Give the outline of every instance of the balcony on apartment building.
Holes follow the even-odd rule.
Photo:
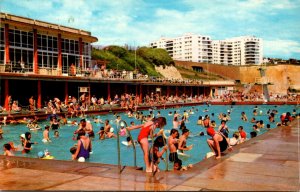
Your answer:
[[[248,59],[246,58],[245,62],[246,60],[246,64],[259,64],[260,62],[260,60],[258,59]]]
[[[210,39],[209,41],[202,41],[202,44],[210,45],[211,43]]]
[[[260,42],[255,41],[248,41],[244,43],[247,44],[256,44]]]
[[[247,53],[245,53],[245,57],[259,57],[259,53],[249,52]]]
[[[166,47],[173,47],[174,43],[173,45],[173,42],[167,42],[166,45]]]
[[[260,55],[259,54],[251,53],[245,53],[245,57],[247,58],[251,58],[255,57],[259,58]]]
[[[259,44],[257,43],[255,44],[245,44],[245,48],[259,48]]]

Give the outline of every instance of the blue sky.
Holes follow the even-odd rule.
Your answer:
[[[148,45],[152,40],[157,40],[161,37],[175,37],[190,32],[201,35],[207,35],[216,40],[220,40],[237,36],[252,35],[263,38],[264,44],[264,56],[268,57],[289,58],[293,58],[300,59],[300,0],[180,0],[72,0],[0,0],[0,11],[22,16],[90,31],[94,37],[95,35],[99,40],[98,45],[107,45],[111,44],[122,45],[126,44],[140,46]]]

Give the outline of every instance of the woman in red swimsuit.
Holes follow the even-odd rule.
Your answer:
[[[157,127],[160,128],[164,127],[166,124],[166,118],[164,117],[159,117],[140,125],[135,125],[128,128],[126,128],[130,131],[134,129],[142,128],[138,136],[138,141],[144,154],[144,159],[146,167],[146,172],[152,172],[149,159],[149,147],[148,138],[149,134],[151,137]],[[159,136],[156,134],[154,134],[154,136]]]

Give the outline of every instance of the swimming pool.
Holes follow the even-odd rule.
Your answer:
[[[229,109],[231,112],[231,121],[226,122],[230,131],[229,136],[231,137],[234,131],[237,131],[238,126],[242,125],[247,133],[247,138],[249,138],[253,123],[249,122],[249,120],[253,117],[252,112],[254,108],[254,105],[242,106],[224,106],[214,105],[210,106],[204,105],[199,106],[194,106],[194,114],[190,114],[189,122],[186,123],[187,128],[191,131],[191,137],[187,141],[187,145],[194,144],[193,150],[185,152],[191,156],[189,157],[178,157],[182,160],[184,165],[190,164],[194,164],[202,160],[210,150],[205,140],[210,136],[197,136],[201,130],[206,133],[205,129],[197,124],[198,117],[200,116],[210,115],[211,119],[216,121],[218,127],[221,121],[217,118],[219,113],[226,113]],[[17,156],[36,158],[39,151],[43,151],[47,149],[57,160],[71,160],[71,155],[69,150],[77,141],[72,140],[73,133],[77,128],[77,126],[64,125],[59,129],[60,137],[56,138],[54,136],[54,131],[50,130],[51,143],[44,143],[42,142],[44,126],[50,122],[44,121],[39,123],[43,129],[36,131],[31,131],[32,135],[32,142],[36,141],[38,144],[33,145],[33,148],[31,152],[27,154],[23,154],[20,152],[15,152],[16,157]],[[92,143],[93,147],[93,153],[87,161],[108,164],[118,164],[117,145],[117,139],[111,139],[99,140],[98,136],[96,135]],[[27,132],[28,128],[23,124],[11,125],[3,126],[3,138],[0,142],[1,146],[0,153],[3,154],[3,144],[12,141],[16,145],[20,144],[19,138],[20,134]],[[260,105],[257,110],[259,115],[255,116],[256,120],[263,120],[265,125],[267,124],[271,124],[271,128],[275,128],[277,123],[269,123],[268,117],[267,112],[270,109],[274,109],[278,110],[278,114],[275,117],[275,122],[279,122],[280,113],[294,110],[297,106],[291,105],[276,106],[272,105]],[[176,111],[182,114],[184,110],[189,110],[193,108],[190,105],[189,107],[185,107],[161,110],[154,110],[155,115],[159,111],[167,120],[167,126],[163,129],[167,130],[171,130],[173,126],[172,121],[174,116],[168,116],[168,113]],[[133,152],[133,148],[121,144],[121,165],[134,166]],[[143,155],[139,145],[137,148],[137,166],[144,166]],[[116,124],[113,123],[116,117],[111,113],[106,115],[101,115],[101,120],[109,119],[116,132]],[[140,124],[140,121],[133,118],[128,118],[126,114],[120,112],[121,117],[129,124],[129,122],[134,120],[135,124]],[[240,119],[242,110],[248,115],[248,122],[245,122]],[[92,117],[85,117],[92,122],[95,133],[99,131],[99,127],[93,122]],[[131,133],[135,140],[140,130],[133,130]],[[165,168],[165,163],[162,161],[159,166],[163,171]],[[120,137],[121,141],[125,141],[127,137]],[[148,115],[149,111],[143,111],[144,115]],[[259,134],[266,132],[263,129]],[[203,112],[206,108],[210,111]],[[80,118],[74,118],[79,122]],[[297,109],[297,113],[299,113],[299,109]],[[210,114],[214,113],[214,117]],[[260,110],[262,113],[260,116]]]

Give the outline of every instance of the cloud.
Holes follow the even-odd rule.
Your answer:
[[[280,58],[284,58],[286,59],[291,58],[296,55],[299,60],[300,52],[300,44],[298,41],[286,40],[276,39],[278,40],[264,40],[264,55],[267,57],[275,57],[279,55],[282,57]]]
[[[96,43],[101,45],[116,44],[122,45],[126,44],[147,45],[152,41],[159,39],[161,36],[170,37],[175,37],[190,32],[201,35],[205,35],[217,40],[238,36],[249,35],[254,35],[270,41],[276,39],[287,41],[300,42],[300,26],[298,20],[300,16],[299,5],[300,7],[300,0],[287,0],[283,1],[265,0],[216,0],[212,1],[206,0],[198,1],[200,0],[151,1],[137,0],[123,0],[119,1],[107,0],[51,0],[39,2],[39,0],[1,0],[1,11],[49,22],[81,29],[89,31],[100,40]],[[280,55],[280,52],[273,49],[271,46],[265,46],[266,53],[272,53],[266,49],[273,50]]]

